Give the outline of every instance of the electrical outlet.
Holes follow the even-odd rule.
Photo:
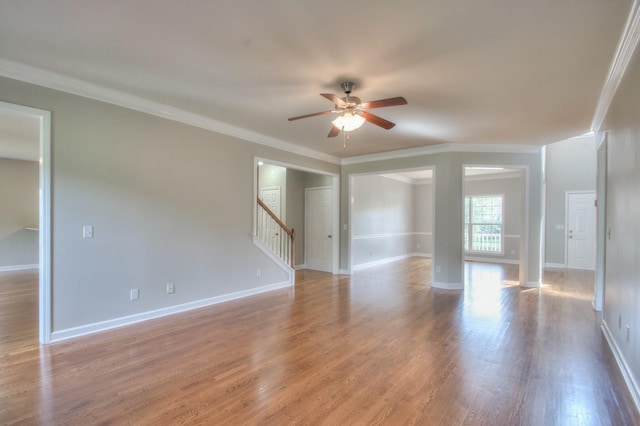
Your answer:
[[[622,323],[622,319],[621,314],[619,314],[618,323],[618,328],[621,329]]]
[[[259,278],[261,277],[261,269],[257,269],[256,272],[256,277]]]
[[[139,298],[139,289],[131,289],[130,292],[130,299],[131,301],[138,300]]]
[[[417,249],[420,249],[421,247],[421,245],[420,244],[416,244]]]
[[[175,293],[175,287],[174,283],[167,283],[166,288],[166,292],[167,294],[171,294]]]
[[[438,273],[441,273],[441,268],[440,266],[436,266],[435,270],[437,274]]]

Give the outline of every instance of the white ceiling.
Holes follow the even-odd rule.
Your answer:
[[[43,69],[164,104],[254,132],[273,140],[283,141],[334,156],[345,157],[442,143],[545,144],[585,133],[588,129],[631,4],[631,0],[476,0],[472,1],[408,0],[399,2],[352,0],[295,1],[277,0],[266,2],[235,0],[177,2],[150,0],[23,0],[2,3],[0,17],[0,59]],[[288,117],[329,109],[333,106],[318,93],[341,93],[339,83],[348,78],[359,84],[353,93],[364,101],[404,95],[409,104],[371,111],[398,124],[388,132],[369,123],[352,133],[346,150],[342,150],[342,137],[327,139],[331,117],[321,116],[288,123]]]

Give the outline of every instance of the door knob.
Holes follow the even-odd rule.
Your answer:
[[[332,238],[332,235],[328,235],[328,238]]]

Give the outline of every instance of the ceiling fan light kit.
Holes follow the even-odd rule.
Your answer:
[[[346,95],[341,98],[333,94],[319,94],[334,103],[335,109],[288,118],[289,122],[290,121],[322,115],[333,114],[340,114],[332,122],[333,125],[327,137],[334,137],[338,135],[340,131],[344,132],[348,139],[348,133],[361,127],[366,121],[388,130],[394,127],[395,124],[383,118],[366,111],[369,109],[408,104],[404,97],[397,97],[362,103],[358,97],[350,95],[356,83],[350,81],[346,81],[340,84]]]
[[[363,125],[366,120],[362,115],[358,114],[354,114],[350,112],[345,112],[334,120],[332,122],[335,127],[345,132],[349,132],[357,129]]]

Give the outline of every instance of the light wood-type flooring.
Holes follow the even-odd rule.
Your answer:
[[[254,425],[374,424],[395,425],[639,425],[640,421],[601,332],[598,317],[592,308],[593,273],[585,271],[546,272],[542,289],[522,289],[517,284],[517,267],[475,263],[466,264],[467,285],[464,291],[430,289],[431,260],[412,258],[342,276],[299,270],[296,286],[42,347],[37,342],[37,272],[0,273],[0,424],[51,425]]]

